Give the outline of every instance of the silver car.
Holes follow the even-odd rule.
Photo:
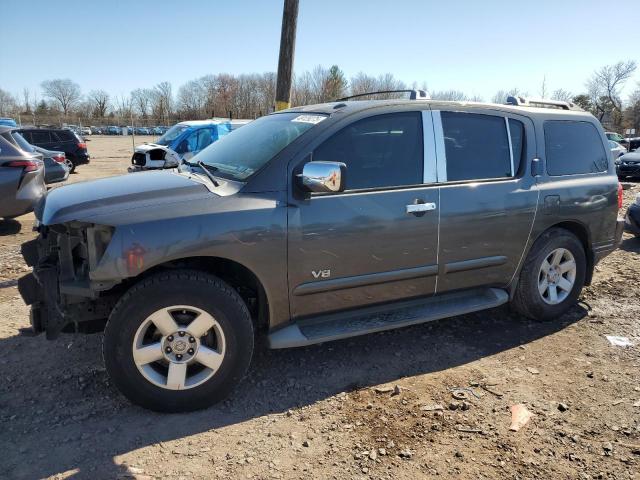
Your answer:
[[[608,140],[609,146],[613,156],[614,160],[623,155],[627,153],[627,149],[622,145],[617,142],[612,140]]]
[[[30,212],[46,191],[44,180],[44,164],[39,155],[24,151],[16,142],[11,133],[14,127],[0,126],[0,218],[12,218]]]

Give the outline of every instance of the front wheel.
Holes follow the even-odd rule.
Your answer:
[[[126,397],[134,403],[155,411],[172,412],[189,411],[207,407],[225,398],[246,373],[252,356],[254,339],[253,326],[248,310],[239,295],[223,281],[211,275],[193,271],[177,271],[157,274],[132,287],[116,305],[104,330],[103,353],[106,369],[113,382]]]
[[[553,228],[544,233],[533,245],[522,269],[512,305],[520,313],[534,320],[548,321],[558,318],[576,303],[585,281],[587,262],[583,245],[575,235],[567,230],[560,228]]]

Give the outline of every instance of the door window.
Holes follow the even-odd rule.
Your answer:
[[[323,161],[342,162],[347,165],[346,190],[401,186],[421,184],[423,180],[423,137],[421,116],[420,112],[404,112],[374,116],[358,121],[340,130],[313,151],[313,161]]]
[[[447,181],[458,181],[500,178],[512,176],[511,153],[507,129],[504,117],[490,115],[453,112],[441,112],[446,162]],[[515,129],[515,140],[521,144],[518,148],[520,157],[522,153],[522,130]]]

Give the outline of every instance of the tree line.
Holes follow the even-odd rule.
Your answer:
[[[20,116],[23,123],[73,123],[76,119],[85,124],[105,124],[168,125],[184,119],[201,119],[215,117],[254,118],[273,111],[275,100],[276,76],[274,72],[233,75],[224,73],[204,76],[187,82],[174,93],[171,83],[163,81],[152,87],[134,89],[127,95],[112,95],[105,90],[98,89],[83,93],[79,85],[70,79],[52,79],[41,82],[41,91],[32,91],[26,88],[19,94],[12,94],[0,88],[0,116]],[[622,97],[622,88],[636,75],[637,62],[629,60],[597,68],[586,81],[582,91],[572,92],[560,88],[549,91],[544,77],[538,92],[531,92],[531,96],[572,102],[592,113],[609,129],[636,128],[640,133],[640,82],[627,98]],[[331,101],[341,97],[375,91],[413,89],[418,88],[428,90],[426,82],[407,84],[390,73],[374,76],[361,72],[349,79],[337,65],[329,67],[319,66],[295,76],[292,89],[292,106]],[[485,101],[482,97],[470,96],[459,90],[430,91],[433,99],[460,101]],[[509,95],[529,96],[529,92],[513,88],[498,90],[488,101],[502,104]],[[398,94],[383,94],[373,98],[395,98]]]

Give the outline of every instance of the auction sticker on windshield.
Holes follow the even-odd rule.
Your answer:
[[[322,115],[310,115],[306,114],[308,115],[300,115],[296,117],[291,120],[293,122],[298,122],[316,124],[327,118],[326,116]]]

